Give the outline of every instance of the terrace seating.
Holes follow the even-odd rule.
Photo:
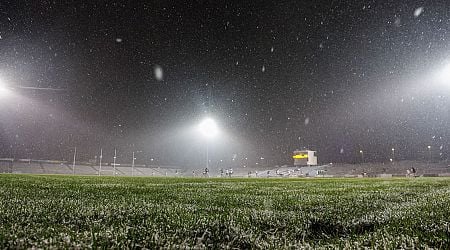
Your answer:
[[[317,176],[319,171],[321,176],[362,176],[364,172],[368,176],[404,176],[413,166],[416,170],[416,176],[430,175],[437,176],[442,176],[450,174],[450,168],[447,163],[429,163],[417,161],[398,161],[400,162],[388,163],[340,164],[300,167],[288,166],[272,168],[234,168],[233,177],[312,177]],[[63,174],[68,175],[73,174],[72,166],[70,163],[45,161],[39,161],[27,160],[15,161],[12,159],[0,159],[0,173],[19,173],[42,174]],[[194,176],[193,169],[195,172],[195,176],[202,176],[201,172],[202,168],[191,169],[182,169],[171,166],[155,166],[143,167],[142,165],[134,168],[134,174],[130,165],[120,165],[116,167],[116,175],[121,176],[183,176],[190,177]],[[99,166],[86,164],[77,164],[75,167],[75,174],[80,175],[98,175]],[[114,168],[110,165],[105,164],[102,167],[101,175],[114,175]],[[211,168],[210,177],[220,176],[219,170]]]
[[[43,168],[38,164],[34,163],[15,162],[13,162],[12,171],[12,173],[22,173],[39,174],[43,174],[45,173]]]

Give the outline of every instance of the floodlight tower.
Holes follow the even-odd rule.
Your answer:
[[[113,165],[114,176],[116,176],[116,165],[117,151],[118,150],[114,149]]]
[[[206,168],[209,168],[209,146],[210,140],[211,140],[216,137],[219,132],[218,127],[216,123],[213,119],[209,118],[205,118],[199,125],[199,130],[201,134],[202,134],[206,141]]]
[[[103,155],[102,148],[101,149],[99,159],[99,170],[98,174],[99,176],[101,175],[102,167],[102,159]]]
[[[135,159],[135,152],[133,152],[132,155],[132,176],[134,176],[134,171],[136,157]]]
[[[75,175],[75,171],[76,159],[77,151],[77,147],[75,147],[74,150],[73,161],[72,170],[72,174]]]

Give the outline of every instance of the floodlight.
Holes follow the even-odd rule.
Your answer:
[[[11,91],[1,80],[0,78],[0,97],[5,97],[11,94]]]
[[[440,81],[447,83],[450,83],[450,63],[445,66],[444,67],[439,74],[439,77]]]
[[[215,137],[218,133],[219,131],[216,123],[213,119],[209,118],[206,118],[200,123],[199,128],[200,131],[203,135],[204,136],[209,139]]]
[[[0,83],[0,94],[2,94],[6,92],[7,91],[9,90],[5,87],[5,86]]]

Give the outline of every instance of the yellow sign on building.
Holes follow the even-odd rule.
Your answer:
[[[297,154],[293,156],[293,159],[307,159],[308,157],[308,155],[306,154]]]
[[[295,150],[292,157],[294,160],[294,166],[313,166],[317,165],[317,158],[316,151],[313,151],[305,149],[306,150]]]

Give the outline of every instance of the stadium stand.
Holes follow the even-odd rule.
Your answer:
[[[12,172],[13,160],[14,159],[6,158],[2,158],[4,159],[0,159],[0,173],[10,173]]]
[[[417,161],[401,161],[392,163],[337,164],[331,164],[319,166],[314,166],[296,167],[292,166],[257,168],[234,168],[232,177],[256,177],[260,178],[279,177],[369,177],[385,177],[406,176],[408,172],[413,168],[417,171],[413,176],[450,176],[450,167],[447,162],[433,163],[429,163]],[[28,159],[16,160],[8,158],[0,159],[0,173],[17,173],[40,174],[61,174],[68,175],[73,174],[72,164],[66,162],[56,161],[32,160]],[[183,176],[190,177],[194,176],[201,177],[203,172],[204,168],[188,168],[184,169],[173,166],[149,166],[139,165],[132,170],[131,165],[116,165],[115,175],[120,176]],[[75,174],[80,175],[99,175],[99,166],[86,163],[75,165]],[[114,169],[110,164],[106,163],[102,167],[101,175],[110,176],[114,176]],[[220,174],[220,169],[210,169],[209,177],[226,177],[224,173]]]
[[[389,174],[395,176],[405,176],[409,169],[410,171],[413,167],[416,171],[416,176],[435,174],[436,175],[442,174],[450,172],[450,169],[447,163],[444,162],[440,163],[429,163],[417,161],[398,161],[400,162],[388,163],[375,163],[353,164],[338,164],[328,165],[323,168],[328,175],[342,176],[347,175],[356,175],[354,176],[365,174],[369,176],[374,176],[382,174]]]

